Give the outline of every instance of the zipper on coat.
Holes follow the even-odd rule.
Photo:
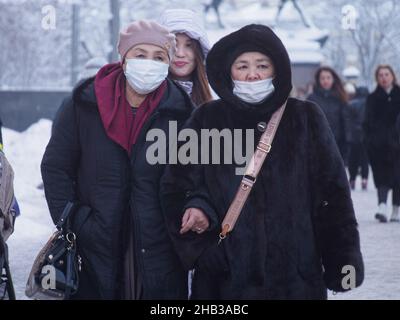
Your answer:
[[[142,286],[141,290],[143,295],[146,284],[145,280],[146,278],[146,271],[144,265],[142,249],[142,245],[140,233],[140,222],[137,216],[137,211],[134,204],[132,200],[134,197],[134,189],[131,185],[130,207],[130,213],[132,214],[134,234],[134,243],[135,253],[134,255],[137,260],[137,266],[139,270],[139,275],[138,276],[142,278],[139,282]],[[159,116],[159,112],[156,112],[150,116],[150,117],[145,123],[140,132],[137,141],[136,146],[134,146],[130,156],[130,163],[131,169],[136,159],[138,152],[143,146],[145,142],[143,135],[147,134],[147,131],[154,122],[157,117]],[[131,172],[131,184],[133,184],[134,180],[134,169]]]

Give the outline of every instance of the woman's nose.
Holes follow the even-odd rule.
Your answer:
[[[249,72],[247,76],[247,81],[255,81],[260,80],[260,77],[257,71],[255,70],[249,70]]]
[[[184,49],[181,47],[177,47],[175,54],[177,57],[183,57],[185,56]]]

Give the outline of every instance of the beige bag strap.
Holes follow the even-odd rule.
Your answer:
[[[287,100],[272,116],[265,131],[262,135],[255,151],[246,169],[246,170],[234,199],[230,206],[222,223],[222,229],[219,236],[220,237],[220,241],[226,238],[227,234],[232,231],[250,193],[264,162],[271,149],[272,143],[286,106]]]

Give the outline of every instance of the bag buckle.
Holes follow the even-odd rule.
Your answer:
[[[218,245],[225,239],[229,231],[230,227],[230,225],[229,224],[225,224],[222,229],[219,235],[219,238]]]
[[[271,144],[266,143],[262,141],[259,141],[259,144],[257,145],[257,149],[265,153],[269,153],[271,149]]]
[[[67,249],[70,250],[74,247],[76,241],[76,237],[75,233],[71,232],[67,232],[69,233],[66,233],[65,238],[66,240],[69,244]]]
[[[250,175],[244,175],[241,184],[241,188],[245,191],[250,188],[252,188],[255,182],[256,182],[256,178]]]

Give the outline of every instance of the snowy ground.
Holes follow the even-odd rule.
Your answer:
[[[18,299],[27,299],[24,294],[25,285],[34,257],[47,240],[54,228],[49,216],[43,192],[36,187],[41,183],[40,170],[40,161],[49,138],[51,126],[51,122],[47,120],[41,120],[23,133],[19,133],[5,129],[3,133],[7,155],[16,172],[15,186],[22,214],[17,220],[15,233],[9,239],[9,247],[12,273],[17,296]],[[357,190],[352,194],[360,227],[363,254],[366,266],[366,277],[363,285],[359,288],[346,294],[330,295],[330,299],[400,299],[400,224],[389,223],[385,224],[378,224],[373,218],[376,205],[376,197],[372,182],[370,181],[369,190],[364,192]]]

